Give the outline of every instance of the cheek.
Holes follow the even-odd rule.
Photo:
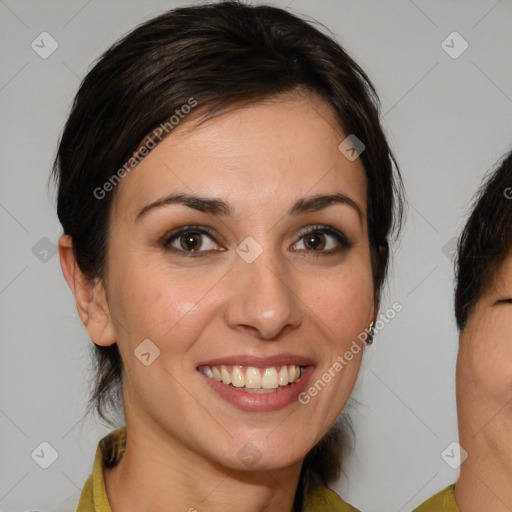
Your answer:
[[[197,279],[191,280],[186,277],[186,272],[171,274],[159,264],[149,266],[147,262],[132,257],[131,261],[125,258],[122,269],[119,265],[111,274],[110,285],[112,292],[110,299],[112,313],[121,326],[119,334],[130,339],[130,344],[135,344],[146,338],[159,340],[171,331],[179,327],[182,320],[192,313],[207,289],[207,283]]]
[[[131,331],[137,335],[157,340],[172,339],[176,342],[182,339],[187,340],[186,332],[192,329],[200,323],[198,316],[205,315],[204,309],[201,305],[201,301],[209,287],[190,286],[192,283],[183,284],[174,280],[170,283],[161,278],[154,281],[146,280],[138,293],[125,295],[128,299],[123,308],[123,315],[131,327]]]
[[[319,291],[313,295],[307,295],[306,303],[316,315],[320,324],[324,323],[327,339],[340,339],[340,332],[343,340],[351,339],[357,336],[364,328],[368,327],[374,303],[374,290],[371,270],[360,264],[355,267],[341,269],[337,272],[333,272],[323,280],[316,287]],[[304,285],[305,290],[312,290],[314,282],[309,279]]]
[[[460,363],[461,369],[470,387],[477,395],[482,396],[488,401],[504,404],[512,399],[512,344],[508,336],[505,336],[501,329],[497,329],[495,325],[489,325],[487,329],[480,329],[461,340],[461,359]]]

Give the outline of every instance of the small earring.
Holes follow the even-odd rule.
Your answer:
[[[367,343],[367,344],[371,344],[373,343],[374,331],[374,321],[372,321],[369,326],[369,337]]]

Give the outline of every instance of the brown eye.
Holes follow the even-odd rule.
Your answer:
[[[201,247],[202,243],[201,236],[203,236],[199,233],[193,232],[189,232],[191,233],[185,235],[181,235],[179,239],[180,243],[182,249],[187,250],[193,250],[191,251],[197,250]]]
[[[162,243],[163,248],[172,252],[185,256],[203,256],[210,252],[218,252],[224,249],[218,249],[218,245],[215,241],[213,231],[205,227],[197,228],[193,226],[187,226],[174,231],[166,236]]]
[[[314,226],[301,233],[299,237],[305,247],[304,251],[317,256],[322,254],[327,256],[328,255],[342,252],[344,250],[351,248],[354,244],[340,231],[332,227],[320,226]]]
[[[326,245],[325,236],[323,233],[319,233],[315,234],[309,234],[304,238],[304,242],[305,246],[309,249],[316,250],[320,250],[324,249]]]

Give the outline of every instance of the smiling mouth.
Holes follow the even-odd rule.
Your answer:
[[[198,367],[199,371],[209,378],[247,393],[274,393],[291,386],[301,378],[306,367],[298,365],[291,364],[287,365],[274,366],[262,368],[238,365],[203,365]]]

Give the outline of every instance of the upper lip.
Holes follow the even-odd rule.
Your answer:
[[[313,360],[308,357],[292,354],[281,354],[265,357],[239,354],[241,355],[233,355],[214,359],[206,360],[198,364],[198,366],[238,365],[264,368],[268,367],[294,364],[298,366],[312,366],[315,364]]]

